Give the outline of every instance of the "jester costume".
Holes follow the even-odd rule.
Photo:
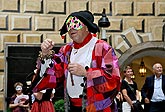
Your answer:
[[[38,59],[37,64],[38,71],[41,77],[43,74],[43,80],[47,78],[47,80],[41,82],[32,90],[39,91],[43,89],[50,88],[56,88],[60,84],[64,82],[64,90],[65,112],[69,112],[71,105],[77,106],[81,106],[83,112],[115,112],[113,105],[114,98],[118,92],[120,87],[120,75],[117,56],[116,55],[113,48],[106,42],[98,39],[92,34],[96,33],[94,27],[87,36],[81,44],[74,42],[69,43],[64,46],[60,49],[58,54],[52,54],[52,57],[48,59]],[[86,77],[82,76],[82,77],[71,74],[68,70],[68,63],[77,63],[81,65],[85,68],[87,72]],[[91,23],[89,24],[85,22],[84,18],[80,18],[79,16],[87,17],[92,15],[88,12],[77,12],[79,13],[74,13],[70,15],[76,17],[82,21],[88,28],[96,26]],[[64,25],[61,31],[61,34],[64,34],[67,30]],[[91,20],[87,22],[94,21]]]

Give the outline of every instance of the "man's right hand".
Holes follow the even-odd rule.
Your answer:
[[[145,103],[150,103],[149,99],[147,98],[144,99]]]
[[[33,93],[35,97],[37,100],[41,100],[43,95],[43,93],[41,92],[36,92],[38,93]]]
[[[51,39],[46,39],[46,41],[45,39],[41,45],[42,54],[44,55],[44,56],[48,54],[51,49],[52,49],[55,44]]]

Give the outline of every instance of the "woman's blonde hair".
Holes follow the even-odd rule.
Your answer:
[[[16,82],[14,85],[14,87],[15,89],[17,85],[18,87],[18,85],[23,87],[23,84],[20,82]]]

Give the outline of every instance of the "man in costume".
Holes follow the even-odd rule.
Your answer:
[[[112,107],[114,99],[119,90],[120,80],[120,75],[117,56],[116,55],[113,48],[109,44],[102,40],[99,40],[96,36],[96,34],[99,30],[98,26],[94,22],[94,17],[90,11],[81,11],[77,12],[74,12],[69,15],[64,23],[64,24],[60,30],[60,34],[64,39],[66,36],[66,32],[73,41],[73,42],[67,44],[60,49],[58,54],[55,54],[52,50],[55,44],[52,40],[48,39],[44,40],[41,46],[41,51],[37,63],[37,72],[40,77],[49,78],[49,84],[43,83],[44,84],[39,84],[34,87],[33,91],[39,91],[46,88],[55,88],[59,85],[64,82],[64,96],[65,104],[64,104],[66,112],[109,112],[115,112]]]

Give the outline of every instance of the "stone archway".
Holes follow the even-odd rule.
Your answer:
[[[140,58],[146,56],[154,56],[161,57],[165,57],[165,42],[159,41],[147,41],[149,42],[140,43],[131,47],[131,48],[127,50],[124,54],[120,56],[119,61],[119,65],[121,69],[122,70],[123,70],[123,66],[124,67],[130,63],[135,59]]]
[[[124,67],[131,64],[133,65],[132,67],[135,73],[135,82],[137,82],[139,90],[141,90],[142,87],[144,83],[146,77],[150,75],[152,75],[152,65],[157,62],[159,62],[165,67],[165,42],[159,41],[147,41],[149,42],[140,43],[136,45],[133,46],[125,51],[119,58],[119,64],[121,73],[121,77],[123,77],[122,70],[123,72]],[[147,73],[145,77],[143,77],[139,76],[138,72],[138,68],[141,60],[140,60],[141,58],[145,59],[145,65],[147,69]],[[165,70],[165,68],[163,69]]]

